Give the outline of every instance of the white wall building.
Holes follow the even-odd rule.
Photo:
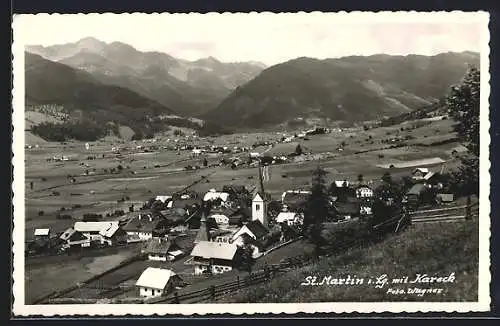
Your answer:
[[[256,193],[252,201],[252,220],[258,220],[263,224],[261,225],[267,226],[268,224],[267,206],[264,200],[260,194]]]
[[[182,281],[178,275],[171,270],[149,267],[141,274],[135,285],[139,288],[139,295],[142,297],[156,297],[161,296],[173,290],[181,285]]]

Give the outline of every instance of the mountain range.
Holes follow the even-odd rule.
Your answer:
[[[377,119],[387,116],[392,116],[407,112],[434,103],[445,96],[451,85],[460,82],[470,63],[479,67],[479,54],[471,52],[461,53],[445,53],[433,56],[410,55],[406,56],[375,55],[366,57],[356,56],[322,60],[310,58],[299,58],[270,67],[249,82],[239,87],[220,103],[217,108],[206,113],[202,118],[237,127],[249,127],[260,128],[266,125],[276,125],[298,118],[320,118],[332,121],[344,121],[348,122]]]
[[[228,63],[223,63],[212,57],[191,61],[175,58],[165,53],[159,52],[142,52],[127,44],[119,42],[106,43],[94,38],[85,38],[77,42],[46,47],[35,45],[27,46],[25,51],[40,55],[46,59],[64,64],[87,72],[103,83],[127,88],[141,95],[149,98],[184,115],[195,116],[203,113],[215,107],[238,86],[243,84],[255,77],[266,67],[262,64],[254,62]]]
[[[106,43],[93,38],[86,38],[77,42],[46,47],[33,45],[26,47],[26,98],[29,104],[58,104],[98,121],[112,121],[129,126],[135,130],[151,129],[148,119],[168,114],[186,117],[198,117],[213,127],[217,125],[234,129],[255,129],[285,124],[298,119],[319,118],[332,122],[344,121],[349,123],[397,115],[430,105],[443,98],[452,84],[459,83],[470,63],[479,67],[479,54],[474,52],[444,53],[433,56],[412,55],[402,56],[385,55],[353,56],[324,60],[302,57],[268,67],[257,62],[224,63],[212,57],[191,61],[175,58],[162,52],[142,52],[127,44],[118,42]]]

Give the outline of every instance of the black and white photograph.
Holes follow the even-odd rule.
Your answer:
[[[311,13],[104,14],[26,14],[13,16],[13,189],[14,315],[151,315],[224,313],[407,312],[477,312],[490,310],[490,272],[489,49],[488,12],[371,12]]]

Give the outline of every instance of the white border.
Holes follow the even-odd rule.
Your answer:
[[[234,314],[275,313],[356,312],[457,312],[490,311],[490,255],[489,250],[490,228],[490,207],[489,202],[490,176],[489,147],[490,143],[489,100],[490,89],[489,80],[489,13],[485,12],[466,13],[454,11],[452,12],[383,12],[375,13],[367,12],[335,13],[335,19],[341,22],[351,22],[356,19],[369,20],[376,22],[431,22],[460,21],[477,22],[482,24],[480,53],[481,59],[480,154],[480,194],[479,277],[478,302],[380,302],[370,303],[366,302],[259,304],[182,304],[170,305],[124,304],[24,305],[24,229],[25,225],[24,212],[24,103],[24,44],[22,24],[24,15],[15,15],[13,20],[14,42],[12,47],[14,84],[13,97],[13,158],[14,172],[13,193],[14,212],[13,249],[14,253],[13,292],[14,297],[13,312],[15,316],[41,315],[45,316],[66,315],[89,315],[93,316],[114,315],[164,315],[171,314],[194,315],[229,313]],[[320,12],[306,13],[254,13],[240,15],[294,15],[299,19],[325,19],[326,15]],[[208,15],[239,15],[229,13],[209,13]],[[92,15],[117,15],[115,14],[88,14]],[[132,15],[147,15],[140,12]],[[202,15],[195,12],[188,15]]]

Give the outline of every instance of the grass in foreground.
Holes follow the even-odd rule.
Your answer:
[[[353,248],[342,254],[324,259],[318,263],[298,269],[277,277],[268,283],[242,290],[238,293],[224,298],[216,302],[284,303],[303,302],[320,302],[351,301],[355,302],[392,301],[477,301],[479,245],[478,232],[478,221],[474,220],[469,222],[449,222],[421,224],[413,225],[405,232],[392,236],[382,242],[367,248]],[[455,272],[455,282],[449,283],[391,284],[393,278],[401,278],[407,276],[409,281],[415,280],[417,274],[425,274],[432,276],[448,276]],[[348,275],[365,280],[363,284],[353,285],[335,285],[329,284],[305,286],[307,276],[316,276],[318,283],[328,276],[335,278],[347,278]],[[420,296],[414,293],[408,294],[409,290],[414,288],[427,289],[442,289],[440,293],[428,293]],[[374,286],[375,279],[386,273],[389,283],[379,289]],[[393,294],[398,289],[405,290],[405,294]],[[367,283],[372,277],[372,284]],[[387,292],[392,289],[392,293]]]

